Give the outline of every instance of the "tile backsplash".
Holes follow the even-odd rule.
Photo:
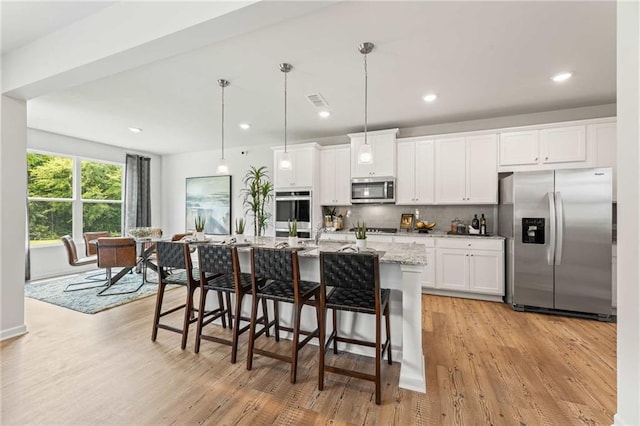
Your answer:
[[[470,224],[475,213],[480,218],[483,212],[487,221],[487,232],[492,234],[497,227],[498,205],[476,205],[418,206],[403,206],[383,204],[377,205],[360,205],[342,206],[336,207],[336,213],[350,212],[344,223],[346,229],[354,226],[357,221],[365,221],[368,227],[399,228],[401,214],[406,213],[416,214],[416,209],[419,213],[419,219],[426,222],[437,222],[435,230],[442,231],[448,231],[452,220],[457,218],[466,224]]]

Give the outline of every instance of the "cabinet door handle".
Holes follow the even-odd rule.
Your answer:
[[[549,158],[550,157],[545,157],[545,160],[548,160]]]
[[[473,257],[475,255],[471,254],[470,256]]]
[[[536,157],[535,156],[534,161],[538,161],[538,157]]]

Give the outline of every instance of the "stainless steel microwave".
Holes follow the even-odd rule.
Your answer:
[[[395,188],[395,178],[389,177],[381,177],[379,178],[354,178],[351,182],[351,201],[353,204],[364,203],[395,203],[396,199]]]

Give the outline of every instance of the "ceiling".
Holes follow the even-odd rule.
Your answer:
[[[1,21],[2,34],[1,43],[1,53],[3,54],[27,44],[56,31],[100,10],[117,2],[114,1],[87,1],[83,2],[61,1],[36,2],[28,1],[2,1],[1,8],[2,12]]]
[[[363,131],[364,103],[363,57],[356,48],[361,41],[371,41],[377,46],[369,56],[369,129],[408,127],[611,103],[616,101],[616,2],[338,2],[306,15],[92,82],[28,101],[28,126],[35,128],[119,146],[164,154],[219,148],[221,125],[220,89],[215,81],[223,77],[232,83],[225,91],[225,142],[227,146],[275,145],[283,139],[283,76],[277,64],[289,61],[294,67],[288,77],[288,140],[307,140]],[[328,103],[332,116],[323,120],[304,95],[320,92]],[[565,69],[574,72],[574,77],[561,85],[552,82],[549,77]],[[440,96],[434,103],[426,104],[421,97],[432,91]],[[251,129],[243,132],[237,124],[249,121]],[[142,127],[143,133],[132,134],[127,127]]]

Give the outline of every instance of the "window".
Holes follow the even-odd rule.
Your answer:
[[[121,235],[122,209],[122,191],[123,165],[93,161],[58,155],[27,152],[28,172],[29,220],[29,232],[32,245],[40,245],[59,241],[60,236],[68,234],[79,240],[83,231],[108,231],[115,236]]]

